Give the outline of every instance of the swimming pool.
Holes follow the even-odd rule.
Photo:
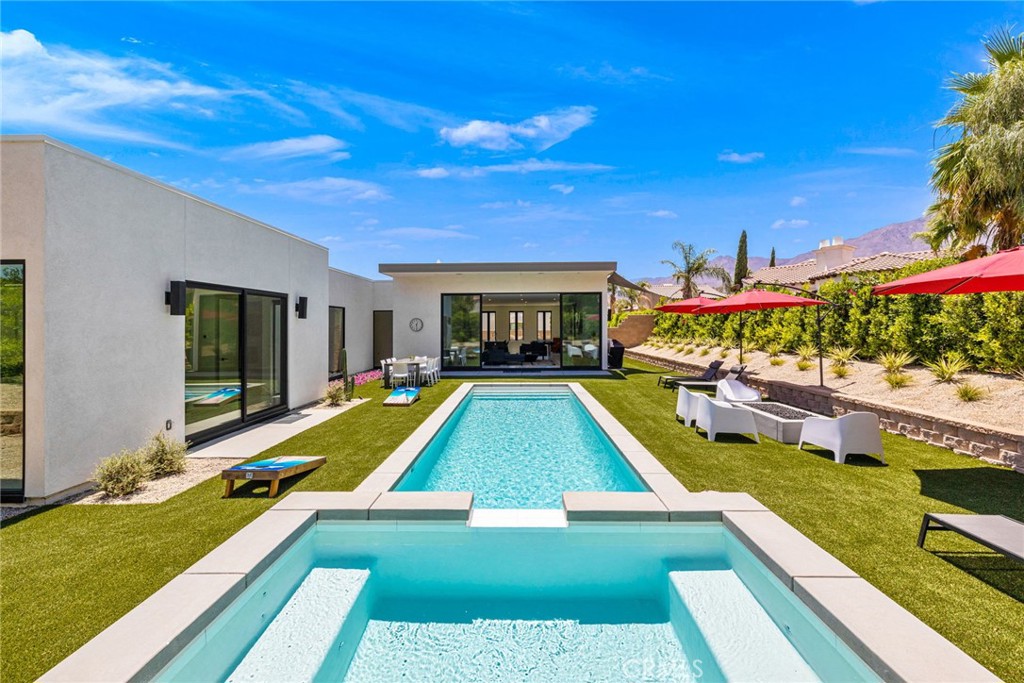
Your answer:
[[[569,387],[564,385],[476,385],[465,397],[395,486],[396,491],[473,491],[475,508],[508,509],[561,509],[562,494],[567,491],[599,491],[642,492],[648,489]]]
[[[631,526],[572,527],[564,529],[476,529],[459,525],[389,525],[319,522],[258,578],[157,676],[157,680],[294,680],[693,681],[759,680],[763,681],[878,680],[876,676],[720,524],[652,525],[642,534]]]

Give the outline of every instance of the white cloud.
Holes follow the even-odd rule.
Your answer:
[[[464,177],[478,177],[487,175],[491,173],[513,173],[524,174],[540,172],[566,172],[589,173],[612,170],[614,167],[600,164],[531,159],[525,161],[479,166],[468,167],[457,169],[459,174]]]
[[[842,151],[851,154],[874,156],[897,157],[908,157],[917,156],[918,152],[912,148],[894,147],[850,147]]]
[[[574,191],[575,187],[571,185],[557,183],[549,186],[550,190],[559,192],[564,195],[570,194]]]
[[[321,88],[297,81],[288,83],[291,90],[309,104],[333,116],[346,125],[359,130],[363,129],[364,125],[358,116],[350,112],[348,108],[353,108],[392,127],[408,132],[414,132],[423,128],[436,129],[454,122],[454,117],[432,108],[346,88],[333,87]]]
[[[763,159],[765,156],[763,152],[756,152],[740,153],[730,150],[725,150],[717,155],[718,161],[741,164],[746,164]]]
[[[422,178],[436,179],[445,178],[451,175],[449,171],[442,167],[431,167],[433,168],[420,169],[416,171],[416,175]]]
[[[152,131],[157,127],[153,117],[171,111],[207,117],[214,115],[213,107],[239,97],[248,97],[270,105],[278,101],[266,94],[246,87],[216,87],[198,83],[180,74],[170,65],[135,56],[117,57],[97,52],[87,52],[64,46],[45,46],[29,31],[17,29],[9,32],[0,32],[0,58],[2,62],[4,123],[7,130],[23,128],[46,133],[68,133],[90,137],[135,142],[180,149],[187,146]],[[290,116],[302,116],[291,109]]]
[[[540,244],[535,242],[525,242],[522,246],[523,249],[532,249],[536,248],[540,246]]]
[[[807,198],[800,196],[793,196],[789,202],[790,207],[797,207],[805,205],[807,202]]]
[[[672,211],[663,209],[661,210],[649,211],[646,215],[650,217],[670,219],[678,218],[678,214]]]
[[[624,69],[619,69],[604,61],[600,67],[592,68],[581,66],[568,66],[561,69],[561,71],[573,77],[588,81],[619,85],[626,85],[649,80],[672,81],[669,77],[653,73],[645,67],[636,66]]]
[[[254,194],[270,194],[300,201],[307,201],[324,204],[345,203],[355,201],[376,201],[390,199],[390,196],[382,186],[371,182],[339,177],[322,177],[296,181],[272,183],[262,183],[255,187],[240,185],[239,192]]]
[[[120,38],[120,41],[131,44],[141,44],[144,42],[137,38],[130,36],[125,36]]]
[[[290,138],[268,142],[263,142],[240,146],[228,151],[223,157],[227,160],[256,160],[289,159],[312,156],[317,157],[322,156],[334,161],[346,159],[352,156],[347,152],[341,151],[349,145],[341,140],[328,135],[311,135],[306,137]]]
[[[590,106],[572,106],[537,115],[513,125],[495,121],[472,120],[458,127],[444,127],[440,129],[440,137],[454,147],[477,147],[493,151],[504,151],[523,148],[528,145],[539,151],[543,151],[568,138],[576,131],[591,124],[597,108]]]
[[[461,231],[462,226],[453,225],[442,228],[404,227],[388,229],[377,231],[373,234],[385,237],[416,240],[457,239],[477,239],[476,235],[468,234]]]
[[[480,208],[489,209],[504,209],[516,207],[517,208],[524,208],[532,206],[532,202],[517,199],[515,202],[507,201],[488,202],[480,205]]]
[[[771,228],[774,229],[801,228],[806,227],[811,223],[807,220],[801,219],[793,219],[789,220],[783,219],[778,219],[772,223]]]

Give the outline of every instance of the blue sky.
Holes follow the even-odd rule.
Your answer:
[[[3,3],[3,133],[45,133],[331,248],[331,265],[372,277],[380,261],[617,260],[627,277],[664,275],[674,239],[733,255],[740,230],[748,230],[751,254],[792,256],[833,235],[854,236],[885,224],[919,217],[929,203],[929,157],[938,142],[932,126],[954,100],[942,85],[951,72],[982,69],[982,37],[1001,25],[1024,23],[1022,3],[568,3],[288,3]]]

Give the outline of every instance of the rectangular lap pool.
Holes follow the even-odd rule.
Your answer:
[[[157,678],[164,681],[346,680],[351,681],[761,681],[874,680],[878,678],[720,524],[649,526],[642,534],[629,525],[556,529],[480,529],[450,525],[374,525],[321,521],[305,534],[168,665]]]
[[[474,508],[558,509],[562,507],[562,493],[568,491],[604,491],[643,492],[646,487],[569,387],[562,385],[503,386],[499,385],[475,385],[394,488],[398,491],[469,491],[474,493]]]

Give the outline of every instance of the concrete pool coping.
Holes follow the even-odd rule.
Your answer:
[[[796,597],[885,681],[999,681],[997,677],[748,494],[719,492],[689,493],[664,467],[651,465],[652,455],[580,386],[585,405],[651,490],[643,493],[566,492],[562,499],[569,527],[600,529],[603,524],[634,524],[640,529],[682,524],[719,523],[764,564]],[[470,389],[463,384],[405,442],[353,492],[294,492],[287,496],[41,677],[41,681],[138,681],[151,679],[195,638],[203,638],[218,614],[296,541],[321,521],[353,521],[379,526],[432,523],[468,526],[472,507],[471,492],[399,492],[389,491]]]

